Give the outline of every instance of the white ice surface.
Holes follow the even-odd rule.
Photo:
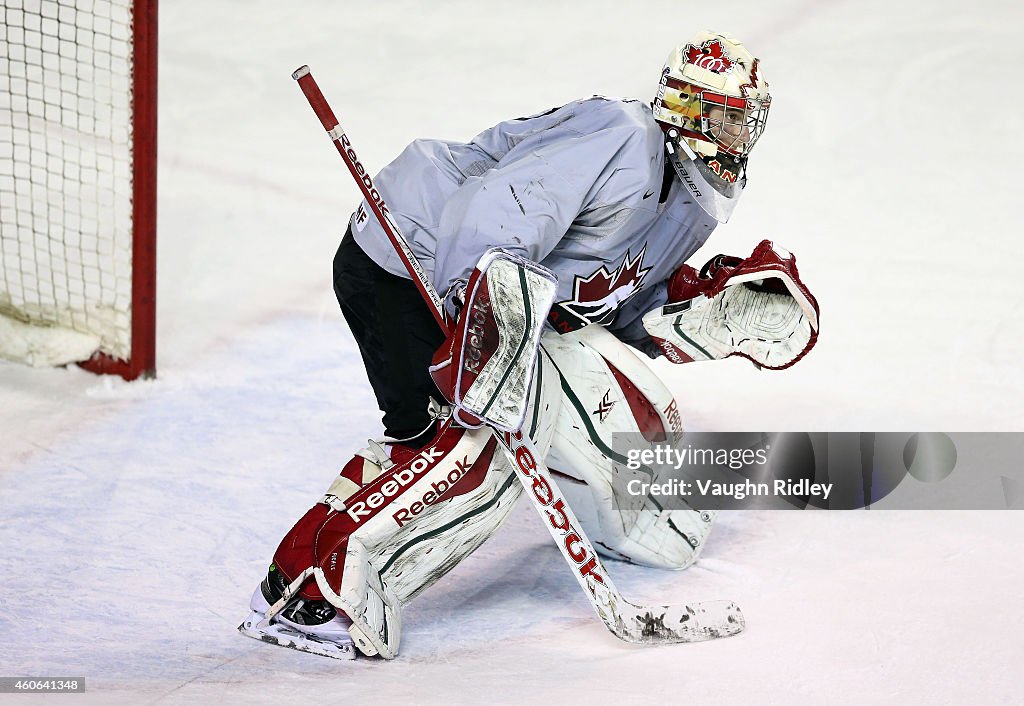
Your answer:
[[[1024,299],[1017,272],[1023,259],[1019,128],[1024,99],[1016,84],[1023,10],[1012,2],[608,2],[300,2],[176,0],[162,3],[160,41],[159,380],[126,384],[81,372],[0,365],[0,675],[85,675],[89,692],[59,703],[780,703],[1020,703],[1024,522],[1018,512],[734,513],[722,517],[700,563],[681,575],[613,564],[616,581],[628,598],[649,603],[734,598],[746,611],[748,631],[722,642],[652,649],[627,646],[605,634],[530,508],[523,504],[493,539],[408,608],[400,659],[342,663],[258,644],[234,631],[280,537],[325,488],[352,451],[378,432],[379,415],[330,289],[330,261],[357,192],[289,74],[308,62],[367,164],[382,165],[417,135],[465,139],[487,125],[595,93],[649,98],[668,48],[699,28],[729,28],[760,55],[775,98],[768,130],[752,160],[751,185],[734,218],[694,260],[722,252],[745,254],[764,236],[793,250],[822,307],[821,342],[805,361],[785,373],[759,373],[742,361],[658,368],[678,393],[689,426],[702,429],[1022,431],[1024,419]]]

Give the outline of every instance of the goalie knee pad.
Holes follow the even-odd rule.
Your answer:
[[[467,430],[446,420],[430,444],[404,461],[395,462],[371,448],[351,460],[319,503],[310,509],[282,541],[273,559],[277,568],[290,583],[305,575],[297,595],[308,600],[325,600],[352,620],[350,633],[361,652],[391,658],[397,653],[401,632],[401,607],[440,578],[491,535],[506,518],[522,490],[489,430]]]

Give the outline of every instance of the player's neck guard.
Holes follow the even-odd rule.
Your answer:
[[[688,146],[684,140],[673,139],[670,130],[666,142],[666,150],[668,159],[684,187],[702,209],[720,223],[727,223],[744,188],[746,181],[745,159],[739,162],[739,176],[734,175],[732,181],[721,178],[720,174],[723,168],[718,160],[713,163],[718,166],[718,171],[704,159],[696,155]]]

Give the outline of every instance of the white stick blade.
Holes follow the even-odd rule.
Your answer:
[[[690,605],[664,606],[653,608],[643,608],[631,605],[619,611],[620,620],[615,629],[608,627],[621,638],[630,642],[645,644],[664,644],[698,642],[731,636],[741,632],[745,626],[745,620],[738,606],[732,601],[710,601]]]

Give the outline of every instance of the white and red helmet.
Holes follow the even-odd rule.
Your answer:
[[[674,49],[668,57],[653,106],[654,117],[665,132],[670,160],[686,186],[693,192],[701,206],[722,223],[727,220],[745,183],[747,158],[763,132],[771,102],[768,85],[761,74],[759,62],[739,40],[720,33],[701,32],[691,41]]]

